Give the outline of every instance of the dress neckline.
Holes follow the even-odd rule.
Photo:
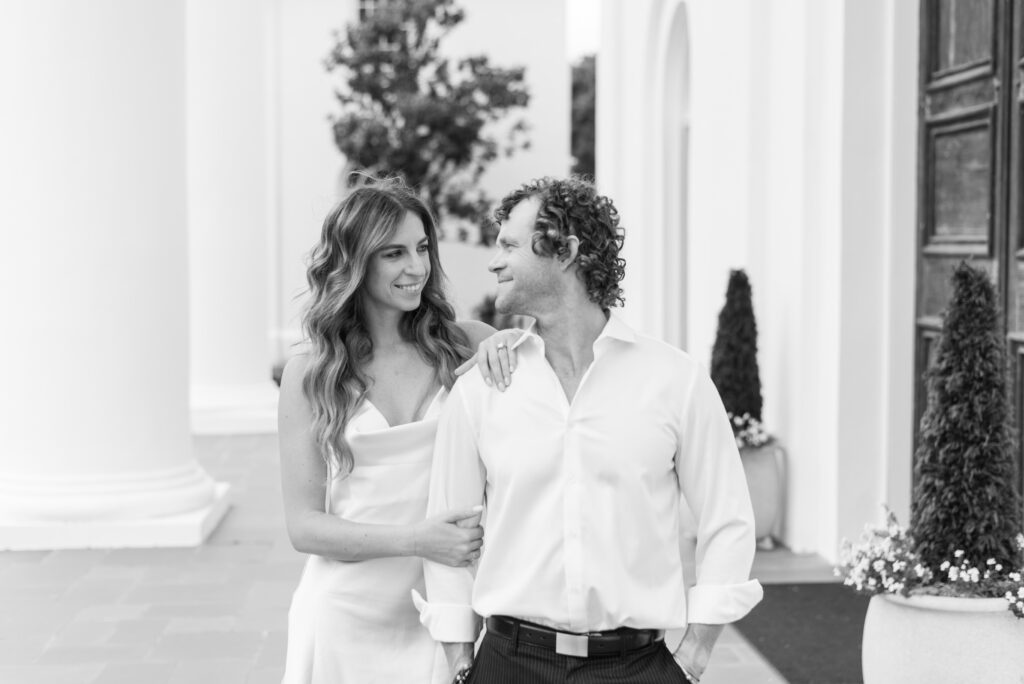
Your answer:
[[[422,416],[417,420],[391,425],[384,413],[377,407],[373,403],[368,397],[364,397],[363,401],[367,406],[378,414],[387,426],[387,429],[395,429],[421,423],[427,419],[434,405],[437,401],[441,394],[445,389],[443,383],[438,389],[424,411]]]

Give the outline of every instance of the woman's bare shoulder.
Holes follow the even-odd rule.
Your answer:
[[[293,355],[288,361],[283,369],[280,386],[282,397],[289,397],[297,394],[302,395],[302,387],[310,359],[308,354],[304,353]]]

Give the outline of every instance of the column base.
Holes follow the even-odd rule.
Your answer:
[[[212,502],[198,510],[173,515],[131,520],[47,521],[6,521],[0,518],[0,550],[19,551],[65,549],[91,549],[181,547],[193,547],[201,545],[226,514],[230,506],[229,484],[217,481]]]
[[[197,386],[193,388],[190,402],[192,434],[207,435],[272,434],[277,432],[277,409],[279,390],[270,379],[265,382],[254,385],[226,386]]]

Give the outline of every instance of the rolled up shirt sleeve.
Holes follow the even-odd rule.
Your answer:
[[[480,459],[477,444],[478,429],[465,395],[468,385],[481,381],[472,374],[459,380],[454,386],[439,419],[430,482],[427,509],[427,517],[455,509],[468,509],[484,503],[485,470]],[[481,629],[481,620],[472,607],[474,567],[453,567],[424,559],[426,599],[413,592],[413,600],[420,613],[420,620],[436,641],[456,643],[474,642]]]
[[[733,433],[725,410],[716,388],[702,367],[694,373],[690,391],[686,393],[679,425],[679,450],[676,455],[675,465],[680,487],[697,521],[696,582],[687,595],[687,623],[722,624],[735,621],[746,615],[762,598],[763,592],[759,581],[748,578],[756,549],[753,514],[747,484]]]

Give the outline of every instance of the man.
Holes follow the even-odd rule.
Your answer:
[[[537,321],[513,346],[518,361],[514,380],[503,393],[489,389],[477,374],[464,375],[453,387],[438,427],[428,513],[486,503],[484,548],[476,570],[425,563],[428,604],[417,597],[423,623],[444,647],[454,681],[506,684],[572,682],[695,682],[701,676],[722,626],[745,615],[762,597],[760,584],[748,578],[755,547],[751,506],[733,434],[719,397],[706,372],[683,352],[634,331],[609,310],[620,302],[624,262],[618,255],[624,239],[615,207],[584,181],[542,179],[508,194],[499,208],[498,252],[488,267],[498,279],[497,310],[531,316]],[[681,495],[689,503],[697,520],[696,585],[686,592],[679,553]],[[685,636],[674,654],[663,643],[664,630],[685,627]],[[487,631],[474,662],[473,644],[480,630],[478,615],[486,616]]]

